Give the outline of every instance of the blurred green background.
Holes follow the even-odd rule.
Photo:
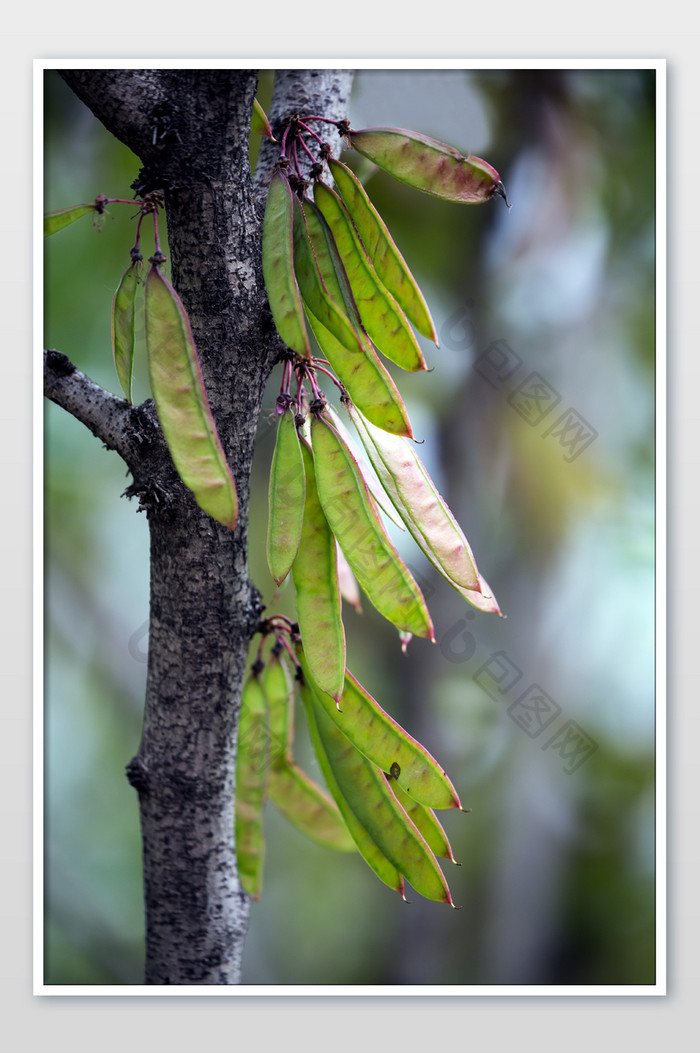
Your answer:
[[[410,540],[391,534],[425,591],[436,628],[437,645],[414,639],[403,656],[395,632],[366,601],[364,614],[345,609],[349,666],[376,698],[442,762],[471,814],[440,814],[461,866],[445,870],[459,912],[410,896],[408,906],[378,881],[359,857],[332,854],[307,841],[268,805],[264,897],[252,909],[242,981],[254,985],[649,984],[655,981],[654,431],[655,427],[655,90],[653,70],[425,70],[359,70],[349,116],[353,126],[390,125],[415,129],[487,158],[502,174],[512,206],[461,207],[429,198],[350,158],[424,290],[440,336],[440,350],[423,341],[430,374],[396,376],[429,470],[463,527],[507,619],[472,611],[433,573]],[[129,482],[122,463],[67,414],[47,403],[45,422],[46,482],[45,983],[126,985],[142,983],[143,931],[137,799],[123,772],[139,745],[147,652],[148,523],[121,494]],[[46,244],[45,339],[106,388],[119,391],[110,352],[110,304],[134,237],[128,206],[116,206],[99,233],[86,218]],[[140,162],[101,126],[52,71],[45,92],[45,208],[49,211],[105,194],[127,198]],[[292,611],[288,589],[275,596],[263,551],[278,371],[274,372],[261,419],[251,514],[251,573],[271,611]],[[319,777],[300,723],[298,757]],[[269,100],[273,75],[261,73],[260,100]],[[142,366],[135,397],[149,395]]]

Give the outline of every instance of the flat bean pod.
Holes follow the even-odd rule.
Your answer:
[[[365,419],[357,409],[346,401],[345,405],[362,441],[370,461],[380,481],[415,540],[447,581],[461,589],[480,591],[478,570],[470,547],[461,529],[444,500],[439,494],[411,443],[400,437],[387,434]]]
[[[380,280],[342,200],[332,189],[318,180],[314,185],[314,201],[326,220],[331,231],[351,287],[353,297],[365,330],[378,350],[398,366],[409,371],[423,370],[427,368],[419,346],[402,309]]]
[[[207,399],[194,340],[185,309],[173,287],[154,264],[150,268],[145,285],[145,325],[150,383],[164,435],[176,468],[183,482],[192,492],[199,506],[211,516],[231,529],[235,527],[238,514],[238,504],[234,480],[225,457]]]
[[[294,203],[294,259],[296,276],[304,303],[322,323],[347,350],[357,354],[365,354],[370,346],[368,338],[361,328],[356,327],[348,316],[339,299],[334,299],[326,283],[329,279],[328,271],[321,272],[316,254],[319,248],[319,242],[311,243],[309,228],[311,214],[296,197]],[[339,293],[339,289],[332,284],[330,288]],[[334,284],[338,278],[334,273]]]
[[[443,770],[429,752],[385,711],[350,672],[346,670],[344,689],[338,707],[330,697],[315,689],[312,681],[309,685],[316,701],[327,713],[356,749],[387,774],[392,773],[398,784],[411,798],[431,808],[461,808],[460,800],[454,787]],[[297,645],[297,655],[305,675],[307,670],[307,658],[303,645]]]
[[[336,544],[318,496],[314,458],[303,440],[301,448],[306,478],[306,490],[301,541],[292,569],[299,629],[306,652],[310,676],[322,691],[337,699],[342,695],[345,670],[345,639],[341,610],[341,600],[338,582]]]
[[[397,128],[369,128],[347,131],[346,137],[350,145],[395,178],[417,189],[449,201],[466,204],[486,202],[495,194],[506,197],[498,172],[488,162],[472,155],[465,156],[449,145],[413,131]]]
[[[355,851],[356,847],[335,804],[328,794],[295,763],[292,752],[294,732],[294,689],[286,663],[273,649],[262,675],[262,684],[269,708],[270,770],[267,790],[269,798],[289,821],[318,844],[339,851]]]
[[[398,628],[418,636],[434,639],[432,623],[421,591],[390,540],[372,502],[371,497],[354,458],[331,423],[321,415],[313,414],[311,428],[318,493],[325,516],[361,587],[378,611]]]
[[[82,217],[97,210],[94,204],[81,204],[68,208],[45,214],[44,219],[44,236],[46,237],[58,232]]]
[[[382,853],[405,878],[419,894],[431,900],[453,903],[443,874],[434,855],[424,839],[397,800],[383,773],[353,746],[322,707],[312,698],[313,714],[319,739],[335,783],[351,812]]]
[[[257,98],[254,98],[250,129],[251,133],[266,136],[274,141],[275,139],[272,133],[269,121],[264,111]]]
[[[134,262],[125,270],[113,298],[112,309],[112,323],[111,327],[113,354],[117,375],[127,400],[132,402],[132,387],[134,360],[135,330],[135,312],[136,296],[139,280],[139,264]]]
[[[418,829],[437,858],[447,858],[456,863],[454,856],[446,834],[432,809],[425,806],[414,800],[401,788],[400,784],[392,779],[392,789],[397,799]]]
[[[281,813],[299,830],[319,845],[339,852],[356,852],[357,847],[335,802],[305,772],[292,762],[281,767],[271,769],[268,790],[268,797]]]
[[[344,346],[310,309],[307,304],[307,317],[313,333],[324,356],[329,362],[339,381],[348,392],[355,403],[373,423],[387,431],[401,435],[411,436],[413,432],[404,403],[393,380],[371,347],[366,352],[359,349],[351,350]]]
[[[258,677],[250,674],[243,687],[239,724],[236,769],[235,839],[239,877],[242,888],[258,901],[261,894],[265,845],[263,827],[263,809],[267,791],[268,751],[267,701]]]
[[[329,158],[328,165],[337,187],[379,278],[401,307],[409,320],[422,335],[438,344],[438,339],[434,324],[425,300],[414,278],[383,220],[375,208],[361,183],[350,168],[334,158]]]
[[[327,358],[341,383],[376,425],[398,434],[413,435],[406,410],[395,383],[379,359],[362,327],[342,264],[338,257],[325,221],[313,203],[297,201],[295,217],[295,261],[308,321],[323,354]]]
[[[500,616],[503,616],[497,601],[490,587],[481,574],[479,574],[479,591],[464,589],[454,585],[453,586],[462,597],[474,607],[487,613],[496,613]],[[436,566],[436,569],[441,569]]]
[[[405,898],[403,877],[400,871],[385,855],[358,819],[346,800],[329,761],[319,729],[318,722],[323,716],[323,711],[314,704],[311,693],[305,685],[301,685],[300,689],[303,700],[313,747],[320,767],[329,790],[363,859],[381,881]],[[365,760],[355,750],[358,759]]]
[[[275,169],[270,181],[263,220],[262,251],[263,276],[275,325],[282,340],[293,350],[308,358],[312,357],[301,298],[295,274],[293,229],[294,207],[294,196],[287,177],[281,170]]]
[[[299,548],[304,512],[305,488],[305,473],[293,408],[288,408],[279,418],[275,447],[270,472],[268,499],[269,510],[266,553],[269,569],[277,585],[281,583],[290,571]]]
[[[286,664],[281,657],[273,651],[266,663],[261,680],[263,690],[267,703],[268,711],[269,754],[271,770],[292,762],[293,731],[294,722],[293,703],[293,686]]]
[[[355,459],[370,492],[376,503],[383,513],[402,531],[406,530],[405,524],[378,483],[374,474],[364,460],[354,439],[333,406],[329,403],[326,407],[326,412],[330,418],[332,423],[347,446]]]

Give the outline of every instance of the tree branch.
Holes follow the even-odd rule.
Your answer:
[[[280,138],[285,124],[293,114],[307,115],[317,114],[332,120],[340,120],[348,116],[347,111],[355,70],[310,70],[296,69],[276,71],[272,102],[268,116],[274,136]],[[272,170],[279,156],[279,144],[265,138],[261,146],[254,176],[254,185],[257,196],[267,186]],[[332,126],[324,124],[321,137],[330,143],[334,154],[338,156],[342,146],[342,139]],[[307,158],[301,157],[302,168],[307,164]]]
[[[257,74],[244,70],[70,70],[61,75],[110,132],[127,144],[144,164],[136,193],[164,189],[172,280],[186,308],[199,354],[204,381],[223,447],[236,480],[240,511],[234,532],[208,517],[177,478],[150,400],[137,408],[102,390],[57,351],[47,352],[46,393],[125,459],[135,476],[130,493],[147,494],[151,540],[149,650],[143,738],[128,774],[140,797],[147,938],[145,983],[159,985],[226,985],[240,983],[241,957],[250,904],[238,881],[234,840],[235,760],[240,697],[250,640],[261,617],[261,597],[248,578],[247,541],[250,478],[258,421],[269,375],[281,344],[271,321],[262,274],[260,206],[265,189],[254,199],[247,144]],[[351,72],[302,70],[279,74],[274,109],[279,119],[297,109],[338,119],[345,116],[352,79]],[[270,171],[280,145],[274,147],[266,163]]]
[[[110,449],[116,451],[131,468],[135,467],[141,459],[144,442],[153,440],[152,434],[144,435],[143,416],[138,407],[134,406],[98,385],[76,367],[64,353],[52,349],[44,351],[44,391],[47,398],[63,408],[83,424]]]

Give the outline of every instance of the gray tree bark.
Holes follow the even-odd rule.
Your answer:
[[[236,531],[229,531],[202,512],[176,476],[151,402],[134,408],[93,384],[61,352],[46,353],[46,395],[80,419],[128,464],[134,480],[126,493],[137,496],[149,519],[151,575],[148,673],[142,743],[127,772],[140,800],[146,919],[146,985],[227,985],[240,983],[242,951],[251,904],[238,883],[234,838],[236,738],[241,687],[250,640],[260,622],[260,595],[247,576],[247,536],[250,474],[255,436],[266,383],[281,348],[267,305],[261,266],[261,224],[267,182],[276,154],[276,144],[264,142],[254,184],[249,170],[248,133],[257,77],[254,70],[62,70],[62,76],[100,121],[137,154],[144,166],[135,187],[138,193],[164,190],[172,280],[190,316],[211,407],[240,497]],[[274,131],[299,110],[337,119],[346,116],[353,72],[296,70],[278,73],[270,117]]]

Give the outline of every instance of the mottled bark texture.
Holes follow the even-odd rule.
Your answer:
[[[148,514],[151,542],[149,658],[143,738],[127,774],[140,799],[146,907],[146,983],[157,985],[226,985],[240,983],[242,948],[248,921],[249,899],[237,882],[234,837],[234,790],[236,734],[241,687],[249,643],[261,615],[260,595],[248,579],[247,550],[249,483],[255,435],[266,382],[281,347],[267,305],[261,269],[261,219],[274,145],[263,146],[255,192],[249,170],[248,131],[257,78],[254,70],[101,70],[62,70],[62,76],[102,123],[137,154],[144,165],[134,189],[141,193],[164,190],[172,277],[190,317],[212,410],[236,481],[241,511],[235,531],[228,531],[204,514],[178,480],[164,444],[152,403],[134,409],[100,390],[55,351],[47,353],[47,393],[126,459],[134,478],[129,493],[138,495]],[[345,116],[353,76],[349,72],[296,70],[278,75],[271,113],[273,124],[301,109],[333,118]]]

